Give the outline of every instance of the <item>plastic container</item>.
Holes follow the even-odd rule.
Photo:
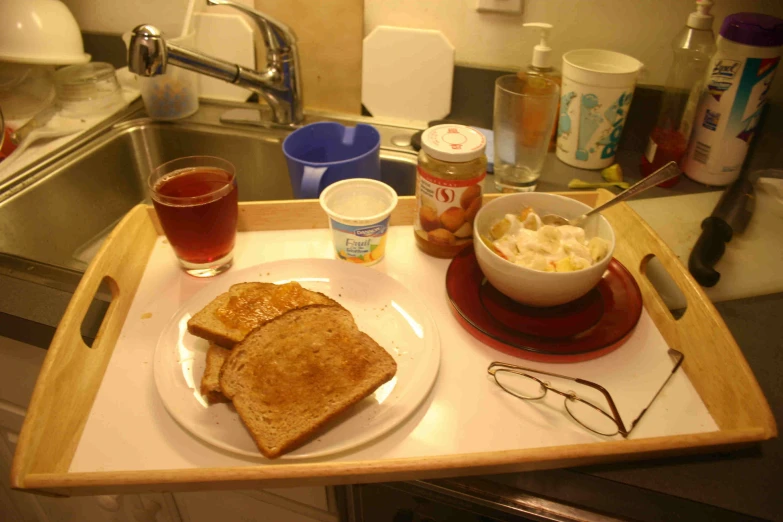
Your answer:
[[[187,117],[195,113],[199,107],[198,77],[196,73],[177,66],[168,65],[164,74],[156,76],[138,78],[143,101],[150,117],[159,120],[174,120]],[[195,31],[185,36],[167,39],[168,43],[191,49],[195,49]]]
[[[587,169],[603,169],[613,163],[624,124],[631,103],[637,76],[643,64],[636,59],[617,52],[593,49],[582,49],[568,52],[563,55],[561,99],[557,135],[557,157],[565,163],[575,167]]]
[[[54,66],[7,63],[0,62],[0,104],[4,110],[6,121],[23,120],[30,118],[54,102],[56,95],[54,83]]]
[[[783,20],[771,16],[753,13],[738,13],[725,17],[717,42],[717,51],[710,62],[705,79],[706,87],[701,96],[687,153],[680,165],[686,175],[694,180],[708,185],[721,186],[728,185],[738,178],[751,140],[754,134],[775,74],[783,47]]]
[[[680,162],[685,154],[692,130],[694,118],[704,83],[704,79],[708,65],[716,49],[715,38],[712,28],[714,18],[710,13],[712,2],[708,0],[697,0],[697,11],[690,14],[685,27],[672,42],[673,60],[666,82],[660,110],[656,124],[649,138],[646,150],[641,160],[640,170],[643,177],[648,176],[671,161]],[[671,187],[679,181],[679,176],[658,185],[662,187]]]
[[[93,62],[87,64],[73,65],[58,70],[55,74],[55,84],[57,95],[57,103],[61,106],[63,116],[74,117],[86,117],[111,112],[124,106],[126,102],[122,95],[122,91],[113,66],[107,63]]]
[[[422,145],[419,155],[416,190],[416,212],[414,220],[414,234],[418,247],[427,254],[437,257],[446,258],[452,257],[473,243],[473,221],[482,203],[482,183],[486,176],[487,159],[485,154],[486,139],[479,131],[463,125],[444,124],[431,127],[422,134]]]
[[[328,215],[336,255],[339,259],[363,265],[374,265],[384,258],[389,222],[389,216],[397,205],[398,197],[394,189],[385,183],[370,179],[356,178],[336,182],[324,189],[319,198],[321,206]]]
[[[531,62],[524,70],[518,73],[518,77],[522,80],[526,80],[528,76],[542,76],[554,81],[559,87],[561,84],[561,72],[552,65],[551,58],[551,48],[549,42],[550,31],[554,28],[551,24],[545,23],[524,23],[524,27],[536,28],[540,30],[540,42],[534,47]],[[556,130],[556,124],[551,133],[551,137],[548,149],[549,152],[555,152],[557,137]],[[559,102],[558,104],[558,113],[559,111]]]

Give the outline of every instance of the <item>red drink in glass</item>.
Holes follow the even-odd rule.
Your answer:
[[[150,178],[149,184],[154,207],[166,236],[185,270],[192,275],[203,277],[215,275],[230,267],[235,238],[238,212],[237,188],[232,165],[218,158],[199,158],[177,159],[159,167]]]

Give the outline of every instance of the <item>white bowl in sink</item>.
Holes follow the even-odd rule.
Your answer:
[[[588,205],[567,197],[545,193],[530,192],[504,195],[484,205],[477,214],[474,223],[474,247],[479,265],[486,278],[497,290],[516,301],[530,306],[545,307],[564,304],[583,296],[600,282],[612,257],[615,246],[615,236],[612,227],[604,217],[599,215],[588,220],[585,229],[587,238],[597,236],[609,241],[609,250],[605,257],[590,267],[572,272],[545,272],[517,265],[497,255],[481,240],[481,236],[490,237],[490,227],[507,214],[518,214],[524,207],[530,207],[540,215],[554,213],[570,219],[578,216],[591,209]]]

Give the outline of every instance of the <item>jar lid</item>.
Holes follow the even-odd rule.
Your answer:
[[[772,16],[755,13],[736,13],[725,17],[720,31],[720,35],[735,42],[751,46],[768,47],[777,47],[783,45],[783,20]]]
[[[451,162],[468,162],[483,155],[486,147],[486,139],[482,133],[468,126],[456,124],[441,124],[429,128],[422,134],[422,147],[429,156],[442,161]]]

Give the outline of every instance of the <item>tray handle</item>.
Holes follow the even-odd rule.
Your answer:
[[[107,238],[82,278],[59,324],[42,366],[20,435],[12,466],[11,487],[23,489],[26,475],[38,472],[67,472],[108,363],[141,279],[157,235],[145,205],[141,204],[129,211]],[[103,281],[107,281],[112,294],[112,301],[106,313],[92,347],[88,347],[81,337],[81,325],[96,292]]]
[[[776,423],[762,391],[741,351],[716,308],[669,247],[660,239],[644,220],[624,202],[602,213],[612,225],[618,239],[614,256],[627,267],[640,286],[645,307],[669,346],[685,354],[683,367],[720,429],[746,429],[763,425],[767,439],[777,435]],[[657,258],[685,298],[687,306],[683,315],[675,320],[666,304],[644,272],[652,255]],[[725,380],[727,366],[737,379]],[[599,190],[598,205],[606,195]],[[737,382],[745,382],[745,386],[736,386]]]

